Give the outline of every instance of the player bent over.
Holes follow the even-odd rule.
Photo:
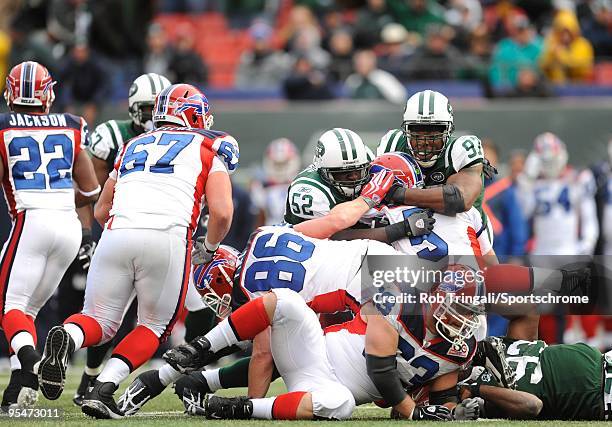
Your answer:
[[[14,405],[29,406],[37,400],[38,380],[33,370],[41,355],[35,350],[37,340],[34,321],[39,311],[55,291],[62,277],[77,254],[81,240],[81,226],[75,210],[75,188],[77,206],[95,202],[100,191],[90,159],[83,149],[87,136],[87,125],[83,118],[69,114],[50,114],[49,110],[54,100],[54,82],[45,66],[29,60],[15,66],[6,79],[5,98],[11,113],[0,114],[0,176],[13,225],[9,237],[2,250],[0,266],[0,315],[1,325],[10,347],[11,361],[11,378],[2,398],[2,407]]]
[[[231,185],[226,167],[216,154],[223,155],[231,166],[237,163],[237,142],[225,132],[208,130],[213,122],[205,95],[191,85],[180,84],[167,87],[157,96],[153,118],[155,129],[132,140],[125,145],[95,210],[96,219],[106,226],[89,271],[83,312],[69,317],[62,326],[55,327],[49,332],[39,370],[41,389],[47,399],[56,400],[63,390],[68,357],[77,349],[106,342],[114,336],[119,326],[127,303],[135,289],[138,300],[138,326],[119,343],[83,402],[82,412],[98,418],[118,418],[123,415],[114,402],[113,395],[119,384],[135,369],[150,359],[162,341],[167,338],[184,304],[191,262],[191,236],[197,223],[204,195],[209,208],[210,217],[206,243],[214,248],[224,238],[231,224],[232,212]]]

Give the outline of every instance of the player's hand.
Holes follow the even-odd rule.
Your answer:
[[[435,221],[436,221],[433,217],[434,211],[430,209],[419,209],[408,216],[404,218],[404,223],[406,237],[415,237],[429,234],[433,230]]]
[[[489,160],[485,158],[483,162],[483,171],[485,179],[493,179],[495,175],[499,174],[498,173],[498,170],[496,168],[493,164],[491,164]]]
[[[191,254],[192,264],[197,265],[209,263],[213,258],[216,250],[211,250],[206,247],[205,242],[206,237],[202,236],[194,240]]]
[[[393,172],[387,169],[383,169],[373,175],[369,182],[362,188],[360,195],[366,202],[370,208],[377,206],[382,202],[385,196],[391,187],[395,179]]]
[[[82,234],[82,239],[81,246],[78,252],[77,259],[83,271],[88,271],[95,249],[97,245],[95,241],[92,240],[91,230],[87,229],[83,229]]]
[[[464,400],[455,407],[452,411],[452,420],[475,420],[479,418],[480,414],[480,409],[481,405],[484,405],[484,400],[479,397],[474,398],[469,398]]]
[[[420,405],[415,407],[412,416],[412,420],[440,421],[448,421],[452,420],[451,410],[444,406],[440,405],[430,405],[422,406]]]
[[[401,182],[394,181],[391,187],[383,199],[383,203],[387,205],[400,205],[404,204],[404,200],[406,188]]]
[[[186,374],[202,368],[206,365],[211,362],[211,357],[215,354],[209,351],[210,345],[209,341],[203,336],[199,336],[188,343],[173,348],[165,352],[162,358],[176,370],[182,374]]]

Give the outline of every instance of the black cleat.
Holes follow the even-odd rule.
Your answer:
[[[185,408],[185,412],[189,415],[196,416],[206,416],[205,406],[207,394],[196,390],[192,390],[188,388],[183,388],[179,397],[183,403]]]
[[[506,347],[501,338],[497,337],[487,337],[485,340],[478,343],[477,350],[472,361],[472,366],[479,366],[487,368],[500,385],[504,387],[514,389],[516,385],[516,377],[515,372],[510,366],[507,361],[505,351]]]
[[[590,297],[591,287],[591,267],[585,267],[574,270],[561,270],[563,277],[560,291],[562,295],[571,296],[586,296]]]
[[[189,343],[178,346],[167,351],[163,354],[163,359],[176,370],[182,374],[186,374],[202,368],[211,362],[216,359],[213,352],[210,351],[210,343],[203,335],[193,340]]]
[[[252,418],[253,410],[253,402],[247,397],[240,397],[228,398],[211,395],[207,395],[204,402],[204,411],[207,419],[248,419]]]
[[[22,387],[21,382],[21,369],[12,370],[9,382],[3,394],[1,405],[3,411],[7,411],[9,407],[17,404],[18,396]]]
[[[162,393],[165,388],[159,380],[159,370],[151,370],[142,373],[135,379],[123,393],[118,402],[118,406],[125,416],[135,415],[142,407],[145,403]]]
[[[174,391],[182,402],[185,407],[185,411],[190,415],[205,415],[204,410],[204,401],[207,394],[211,393],[211,391],[206,380],[202,374],[202,371],[198,371],[182,377],[175,383]]]
[[[119,419],[124,417],[123,413],[117,406],[113,398],[113,394],[118,388],[114,383],[110,382],[101,383],[100,381],[96,380],[93,386],[86,394],[81,407],[82,412],[85,414],[98,419]]]
[[[17,408],[29,408],[33,407],[36,403],[38,399],[38,391],[39,387],[38,382],[38,376],[34,372],[30,371],[24,371],[22,368],[20,376],[20,380],[22,388],[19,392],[17,400]]]
[[[77,389],[73,398],[73,402],[78,406],[81,406],[84,399],[86,393],[89,387],[93,387],[94,383],[97,378],[97,375],[93,376],[89,375],[84,372],[82,375],[80,383]]]
[[[38,369],[39,385],[42,393],[48,400],[55,400],[59,398],[64,388],[68,361],[74,351],[74,342],[62,325],[53,327],[49,332],[45,344],[43,356]]]

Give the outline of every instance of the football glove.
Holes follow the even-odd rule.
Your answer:
[[[195,265],[205,264],[211,262],[218,247],[213,249],[207,248],[205,243],[206,239],[205,235],[196,239],[193,243],[192,252],[191,251],[192,264]]]
[[[82,229],[82,239],[81,246],[78,252],[77,259],[83,271],[88,271],[91,261],[94,252],[97,245],[95,241],[93,241],[91,231],[90,229]]]
[[[422,406],[420,405],[415,407],[412,416],[412,420],[442,421],[448,421],[452,420],[451,410],[444,406],[440,405],[432,405]]]
[[[213,354],[210,350],[210,343],[204,336],[200,336],[190,342],[171,349],[165,352],[162,357],[170,366],[182,374],[186,374],[196,370],[200,369],[206,365],[212,360]]]
[[[393,172],[387,169],[383,169],[373,175],[369,182],[362,189],[360,194],[370,208],[372,208],[380,204],[391,187],[395,179]]]
[[[498,171],[495,166],[491,164],[489,160],[485,158],[483,162],[483,172],[485,179],[493,179],[496,174],[497,176],[498,172]]]
[[[420,236],[428,234],[433,230],[435,221],[433,217],[433,210],[427,209],[418,209],[408,216],[401,222],[389,225],[385,227],[385,232],[389,243],[391,243],[404,238],[408,238]]]
[[[396,206],[405,204],[404,201],[405,197],[406,187],[400,183],[395,181],[391,186],[391,187],[386,194],[382,202],[387,205],[396,205]]]
[[[478,396],[474,398],[469,398],[464,400],[452,409],[451,415],[453,420],[475,420],[479,418],[480,414],[480,409],[481,405],[484,406],[484,400]]]

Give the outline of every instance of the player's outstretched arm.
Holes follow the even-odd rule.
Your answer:
[[[233,214],[232,188],[229,175],[224,171],[212,172],[208,177],[205,189],[206,202],[208,206],[209,214],[208,226],[205,245],[208,250],[216,250],[229,231],[231,225]]]
[[[76,189],[75,202],[77,207],[82,207],[93,203],[97,200],[100,193],[100,186],[96,177],[90,157],[84,150],[80,151],[75,160],[73,170],[73,177],[77,187]]]
[[[113,177],[109,177],[104,186],[104,188],[95,206],[94,211],[94,215],[99,224],[103,227],[106,222],[108,221],[110,214],[116,181]]]
[[[479,195],[482,189],[482,164],[476,164],[476,165],[462,169],[448,178],[447,183],[440,187],[422,189],[398,187],[389,192],[388,200],[397,205],[410,205],[433,209],[437,212],[452,215],[469,210]]]
[[[471,393],[475,391],[478,396],[484,399],[485,403],[483,415],[487,418],[531,419],[536,419],[543,407],[543,403],[537,396],[526,392],[493,386],[485,385],[467,388],[463,387],[461,391],[462,397],[477,397]]]

